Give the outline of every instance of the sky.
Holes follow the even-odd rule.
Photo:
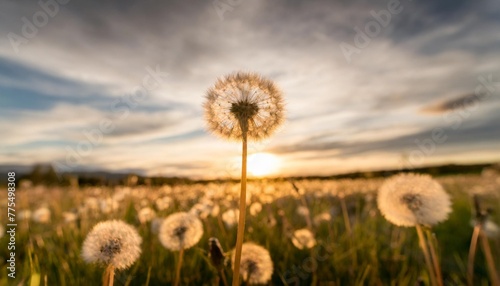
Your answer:
[[[270,153],[280,162],[271,175],[320,175],[391,168],[410,168],[434,164],[491,162],[500,161],[500,2],[496,0],[459,1],[357,1],[237,0],[181,1],[94,1],[54,0],[28,1],[2,0],[0,7],[0,165],[28,165],[36,163],[51,163],[60,171],[93,170],[201,178],[237,176],[239,168],[240,144],[219,139],[206,131],[202,106],[207,89],[220,77],[236,71],[257,72],[274,81],[283,91],[286,104],[286,122],[274,136],[262,142],[250,143],[249,154]]]

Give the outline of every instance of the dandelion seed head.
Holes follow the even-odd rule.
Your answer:
[[[258,202],[254,202],[256,203],[251,204],[250,209],[249,207],[250,213],[253,217],[254,216],[258,215],[262,210],[262,204]]]
[[[210,237],[212,238],[209,238],[209,254],[210,260],[214,267],[220,270],[224,265],[225,259],[225,255],[221,245],[218,239],[214,237]]]
[[[84,241],[82,249],[82,258],[88,263],[98,263],[104,265],[112,265],[117,269],[121,270],[129,267],[137,260],[141,253],[141,247],[142,239],[134,228],[122,221],[116,220],[101,222],[94,226]]]
[[[294,232],[292,238],[292,242],[296,248],[301,249],[308,249],[313,247],[316,245],[316,241],[313,234],[310,230],[306,229],[299,229]]]
[[[170,197],[166,196],[165,197],[159,198],[155,201],[156,208],[160,211],[167,209],[171,204],[172,206],[172,200]]]
[[[308,208],[304,206],[299,206],[296,211],[297,213],[298,214],[305,217],[309,216],[310,212]]]
[[[324,222],[328,222],[332,220],[332,217],[330,213],[328,212],[323,212],[323,213],[316,215],[313,219],[313,223],[318,226]]]
[[[38,223],[49,223],[51,219],[51,210],[45,207],[41,207],[34,211],[32,216],[32,220]]]
[[[249,140],[262,140],[272,135],[284,120],[284,105],[281,91],[273,82],[254,73],[249,73],[237,72],[220,79],[208,90],[204,106],[205,112],[205,117],[208,129],[215,134],[223,138],[240,141],[242,138],[242,127],[247,130],[247,135]]]
[[[63,212],[62,214],[65,222],[67,223],[71,223],[76,221],[78,218],[78,214],[74,212]]]
[[[137,215],[139,222],[142,224],[146,223],[150,221],[156,217],[156,212],[152,209],[149,207],[145,207],[140,210]]]
[[[271,278],[273,271],[273,263],[270,256],[269,252],[264,248],[256,244],[250,242],[248,243],[243,243],[242,248],[240,267],[240,273],[242,276],[244,281],[246,281],[250,284],[263,284],[268,283]],[[233,250],[232,260],[233,266],[235,259],[235,253]]]
[[[451,204],[449,196],[438,182],[428,175],[410,173],[396,175],[387,179],[380,188],[377,200],[379,209],[384,217],[392,223],[399,226],[414,226],[418,224],[430,226],[434,225],[447,219],[448,216],[451,211]]]
[[[238,222],[239,218],[239,210],[237,209],[230,209],[222,213],[222,219],[227,228],[231,228],[235,226]]]
[[[170,215],[164,220],[159,229],[159,239],[163,246],[168,249],[173,251],[177,251],[190,248],[199,242],[203,234],[203,226],[201,221],[194,215],[184,212],[179,212]]]

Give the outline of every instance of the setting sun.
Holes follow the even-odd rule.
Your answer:
[[[280,166],[280,159],[275,155],[268,153],[257,153],[249,156],[248,161],[248,170],[251,175],[259,177],[269,175],[275,173],[279,170]]]

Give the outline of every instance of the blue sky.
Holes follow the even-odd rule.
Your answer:
[[[0,1],[0,141],[0,164],[53,163],[62,170],[101,169],[115,171],[132,170],[151,175],[175,175],[210,178],[237,174],[238,144],[222,141],[205,132],[202,105],[205,93],[218,77],[239,70],[258,72],[274,80],[283,90],[287,105],[287,122],[275,136],[266,141],[252,144],[250,153],[266,152],[275,154],[281,160],[280,175],[312,175],[364,170],[418,166],[442,163],[474,163],[500,160],[500,66],[500,2],[494,0],[478,1],[225,1],[69,1],[42,1],[44,8],[36,1]],[[349,47],[356,51],[347,57],[342,47]]]

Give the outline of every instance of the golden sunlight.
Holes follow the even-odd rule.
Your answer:
[[[281,163],[279,158],[275,155],[268,153],[257,153],[249,156],[248,161],[248,170],[251,175],[257,177],[269,175],[275,173],[279,170]]]

